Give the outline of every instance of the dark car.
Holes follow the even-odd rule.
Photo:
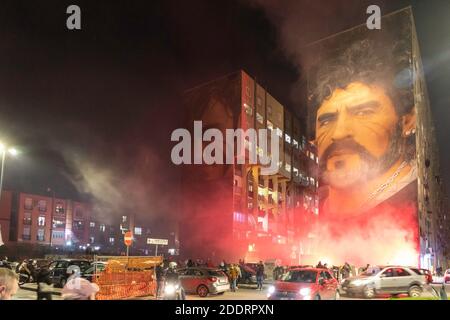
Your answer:
[[[280,280],[276,281],[274,285],[269,287],[268,292],[268,300],[335,300],[340,298],[340,295],[338,287],[338,281],[333,276],[329,270],[321,268],[299,268],[295,269],[291,269],[284,274]]]
[[[50,277],[51,281],[55,286],[64,287],[70,274],[67,274],[68,267],[74,265],[79,267],[82,274],[91,267],[91,263],[87,260],[81,259],[61,259],[53,262],[49,265]]]

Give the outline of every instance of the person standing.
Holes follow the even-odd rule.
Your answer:
[[[50,272],[47,268],[43,268],[37,272],[36,280],[38,284],[37,291],[37,300],[52,300],[52,293],[53,291],[52,282],[50,278]]]
[[[257,266],[256,271],[257,285],[257,289],[261,290],[263,289],[264,271],[264,266],[261,260]]]
[[[238,272],[234,264],[230,264],[229,273],[228,271],[230,282],[231,291],[234,292],[236,291],[236,285],[238,276]]]
[[[161,263],[156,266],[155,271],[156,283],[157,285],[156,296],[157,300],[160,296],[161,298],[161,291],[163,287],[164,283],[164,273],[163,264]]]

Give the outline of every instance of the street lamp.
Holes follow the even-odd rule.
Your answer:
[[[9,154],[12,156],[16,156],[18,155],[18,151],[16,148],[10,147],[5,146],[4,144],[0,142],[1,163],[0,178],[0,200],[1,198],[3,183],[4,170],[6,159],[6,155]]]

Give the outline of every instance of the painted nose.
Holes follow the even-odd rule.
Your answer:
[[[354,136],[353,135],[351,124],[351,119],[350,119],[343,113],[339,115],[339,116],[333,131],[331,139],[334,141],[337,141],[350,138]]]

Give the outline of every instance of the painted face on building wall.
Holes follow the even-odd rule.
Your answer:
[[[395,110],[392,100],[387,96],[382,88],[375,86],[370,86],[360,82],[353,82],[343,89],[337,88],[329,98],[322,103],[318,110],[316,118],[316,139],[321,169],[325,180],[331,187],[340,189],[355,188],[365,183],[366,179],[370,179],[388,170],[401,156],[402,145],[400,119]]]

